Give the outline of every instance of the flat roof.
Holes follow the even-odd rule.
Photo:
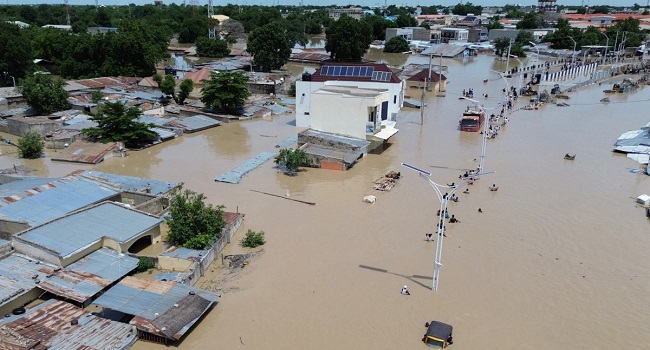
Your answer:
[[[30,349],[41,348],[64,350],[104,350],[108,349],[125,350],[132,346],[137,339],[136,332],[134,326],[113,321],[95,316],[74,305],[61,301],[51,300],[30,309],[24,315],[12,316],[0,321],[0,349],[13,348],[17,343]]]
[[[165,338],[178,340],[190,329],[203,314],[213,307],[220,297],[218,294],[197,288],[190,287],[176,282],[149,280],[128,276],[93,302],[97,305],[126,314],[136,316],[130,321],[139,329]]]
[[[110,238],[120,243],[124,243],[137,237],[141,234],[162,223],[162,219],[124,206],[113,202],[104,202],[99,204],[56,219],[44,224],[29,229],[15,236],[13,240],[24,241],[28,244],[34,244],[50,251],[61,257],[66,257],[87,247],[106,237]]]
[[[366,89],[353,86],[326,85],[313,92],[313,94],[318,93],[331,93],[347,95],[359,97],[376,97],[389,90],[385,89],[378,90],[374,89]]]
[[[138,259],[117,252],[106,248],[102,248],[91,253],[66,267],[53,272],[52,275],[39,283],[38,287],[61,297],[83,303],[132,271],[138,266]]]

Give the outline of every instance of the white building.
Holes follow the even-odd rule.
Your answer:
[[[364,90],[386,91],[386,99],[382,101],[377,117],[379,121],[394,121],[397,114],[403,105],[405,83],[384,64],[358,63],[346,63],[328,62],[311,74],[305,74],[301,81],[296,82],[296,126],[303,128],[313,128],[311,114],[327,113],[331,115],[344,116],[354,112],[344,103],[345,99],[338,101],[333,101],[329,104],[321,104],[327,99],[320,95],[326,94],[325,90],[318,93],[317,101],[313,103],[312,99],[315,92],[327,86],[347,87]],[[322,130],[327,132],[340,133],[336,130]]]

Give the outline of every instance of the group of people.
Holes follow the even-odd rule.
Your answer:
[[[474,92],[472,88],[470,88],[467,90],[463,89],[462,92],[462,96],[465,97],[469,98],[473,98],[474,94]]]

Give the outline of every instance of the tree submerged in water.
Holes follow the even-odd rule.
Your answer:
[[[278,155],[274,159],[275,164],[278,164],[279,167],[283,168],[285,174],[295,176],[299,170],[299,168],[309,165],[309,161],[307,155],[303,150],[297,149],[292,149],[289,148],[285,149],[281,149]]]

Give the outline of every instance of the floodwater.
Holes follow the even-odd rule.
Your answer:
[[[446,97],[429,96],[422,126],[419,109],[400,112],[397,133],[382,154],[370,154],[347,172],[307,169],[294,178],[276,172],[271,161],[244,177],[240,184],[217,183],[212,179],[263,151],[275,150],[275,145],[296,132],[291,115],[224,125],[93,166],[101,171],[182,182],[186,187],[206,194],[210,202],[247,214],[243,226],[223,254],[259,252],[243,270],[233,273],[220,269],[218,260],[197,286],[222,292],[222,300],[180,344],[180,349],[421,349],[425,322],[435,319],[454,325],[454,349],[643,349],[650,343],[650,302],[650,273],[647,268],[647,253],[650,249],[650,223],[633,198],[650,190],[650,177],[632,172],[640,166],[623,155],[611,153],[613,143],[620,134],[647,124],[650,88],[611,97],[611,104],[599,103],[610,83],[592,86],[571,94],[570,107],[547,105],[536,111],[515,111],[496,139],[488,139],[484,169],[495,172],[469,186],[470,194],[457,193],[461,200],[448,208],[462,223],[447,224],[438,292],[430,291],[435,243],[424,240],[426,232],[435,232],[438,202],[432,187],[414,172],[400,166],[402,161],[432,172],[431,180],[443,184],[456,182],[463,169],[476,168],[481,146],[481,135],[457,131],[458,118],[468,101],[458,99],[461,90],[472,87],[480,100],[486,92],[485,108],[498,105],[505,82],[489,74],[489,69],[500,69],[491,56],[480,56],[465,62],[447,60],[449,82]],[[23,164],[36,169],[35,175],[57,177],[84,166],[39,160],[27,162],[8,155],[0,158],[1,169]],[[267,244],[260,249],[246,250],[235,244],[248,229],[266,232]],[[371,182],[393,169],[404,175],[390,192],[373,191]],[[256,193],[252,189],[314,202],[314,206]],[[134,350],[164,349],[160,345],[138,342]],[[363,195],[377,195],[376,204],[362,203]],[[411,296],[400,295],[401,286],[408,285]],[[575,161],[563,160],[564,153],[577,154]],[[493,182],[499,186],[497,193],[487,190]],[[2,152],[12,151],[10,146],[0,146]],[[414,56],[408,62],[427,59]]]

